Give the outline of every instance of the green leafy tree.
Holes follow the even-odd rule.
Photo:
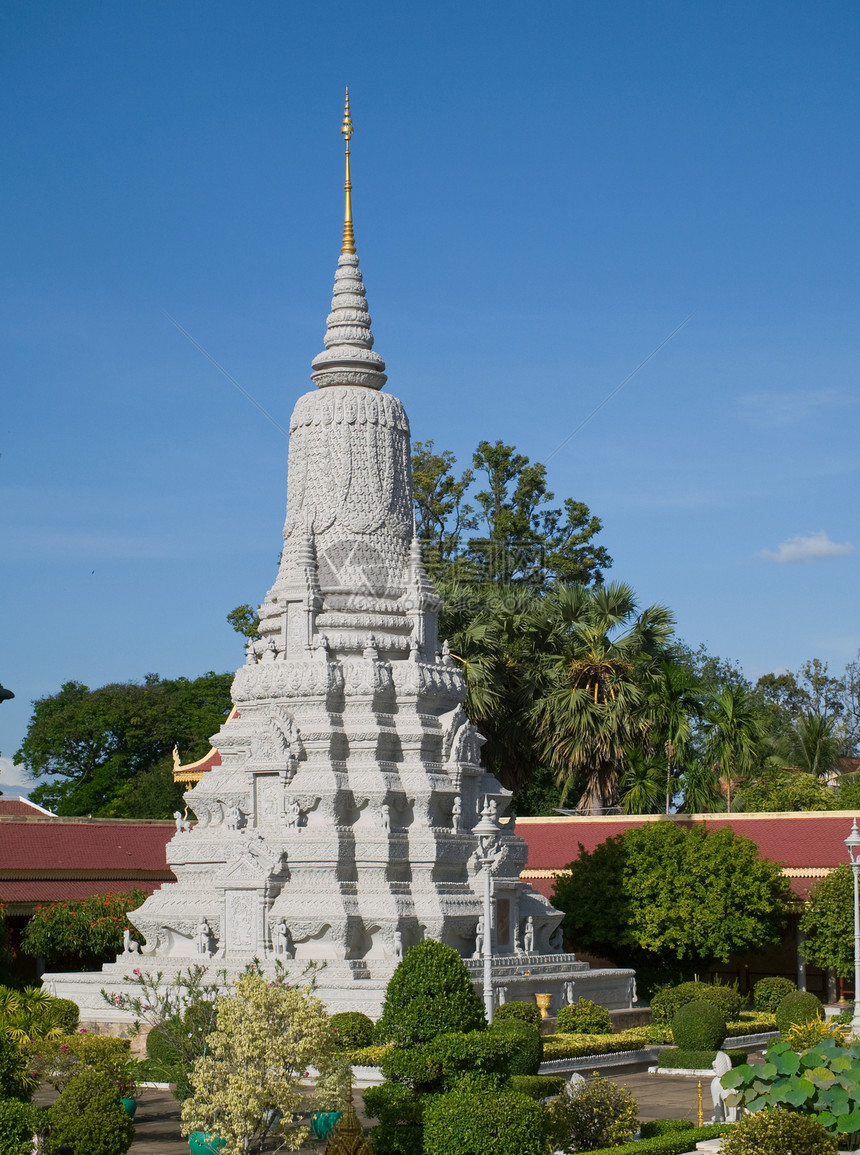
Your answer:
[[[75,969],[94,969],[104,962],[111,961],[123,948],[123,935],[126,928],[138,942],[143,940],[127,918],[127,913],[141,905],[147,895],[139,888],[124,893],[96,895],[81,901],[54,904],[37,907],[22,935],[22,948],[25,953],[42,958],[51,965],[63,963]]]
[[[439,577],[461,552],[463,531],[475,527],[474,511],[464,498],[474,478],[473,472],[467,468],[458,478],[452,470],[457,461],[452,451],[437,452],[433,440],[414,442],[412,454],[413,494],[417,533],[422,543],[425,563],[430,574]]]
[[[88,814],[131,817],[168,818],[181,804],[182,789],[171,782],[172,751],[175,744],[186,762],[202,756],[229,711],[232,675],[208,673],[196,679],[164,679],[148,674],[143,683],[112,684],[93,690],[78,682],[66,682],[58,693],[36,701],[25,738],[14,758],[36,778],[53,779],[31,793],[34,800],[64,815]]]
[[[764,773],[747,784],[743,789],[740,801],[741,808],[746,811],[757,812],[824,811],[837,808],[837,800],[834,791],[808,772],[778,769]]]
[[[726,828],[711,832],[702,824],[688,828],[671,821],[659,821],[632,828],[587,853],[580,847],[579,857],[556,882],[552,903],[565,912],[564,933],[575,949],[583,949],[643,971],[645,976],[686,977],[705,970],[716,961],[725,962],[735,953],[760,949],[779,940],[785,920],[787,891],[779,864],[760,858],[756,844]],[[599,893],[600,903],[589,897]]]
[[[250,973],[238,977],[233,995],[218,1000],[217,1026],[208,1038],[208,1053],[195,1061],[190,1079],[194,1093],[182,1104],[183,1136],[193,1131],[215,1132],[225,1140],[224,1155],[244,1155],[254,1144],[262,1147],[268,1136],[275,1135],[282,1147],[291,1151],[303,1146],[309,1129],[292,1126],[304,1105],[300,1081],[311,1064],[323,1073],[333,1065],[334,1039],[324,1005],[308,990],[267,981],[262,976]]]
[[[835,715],[808,713],[796,717],[785,738],[782,752],[785,765],[821,779],[829,777],[835,773],[839,760],[846,752],[846,738]]]
[[[257,612],[250,604],[244,603],[235,608],[227,614],[227,619],[235,631],[248,639],[256,640],[260,638],[259,629],[259,617]]]
[[[725,800],[721,792],[718,767],[712,763],[699,760],[688,760],[678,782],[684,800],[680,808],[683,813],[708,813],[725,810]]]
[[[808,962],[823,969],[832,969],[843,979],[853,975],[853,881],[851,868],[843,863],[815,885],[801,916],[800,925],[804,938],[802,950]]]

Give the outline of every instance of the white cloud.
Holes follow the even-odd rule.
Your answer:
[[[24,767],[15,765],[10,757],[0,757],[0,789],[7,793],[17,794],[18,793],[25,794],[34,788],[35,784],[28,774]]]
[[[757,555],[764,560],[780,563],[786,563],[847,556],[855,553],[855,548],[850,542],[838,543],[831,541],[825,530],[805,536],[801,535],[788,539],[780,544],[776,551],[764,549]]]

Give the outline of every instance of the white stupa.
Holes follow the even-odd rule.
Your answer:
[[[425,571],[413,526],[409,423],[401,402],[385,392],[385,365],[374,346],[352,227],[349,143],[352,132],[348,96],[343,129],[346,140],[346,205],[344,235],[323,351],[312,362],[314,388],[297,400],[291,419],[284,546],[277,578],[260,608],[260,640],[252,642],[231,686],[235,712],[212,740],[221,760],[185,795],[197,824],[178,831],[167,846],[167,860],[178,881],[162,885],[130,918],[147,940],[139,955],[127,953],[95,975],[46,975],[48,987],[79,1002],[87,1019],[122,1018],[99,995],[129,988],[121,979],[136,965],[168,976],[198,961],[235,975],[256,957],[265,968],[279,958],[298,975],[307,961],[325,964],[317,973],[317,991],[332,1010],[356,1009],[378,1016],[388,979],[404,952],[427,936],[457,948],[481,986],[480,959],[475,957],[483,890],[474,829],[483,810],[503,816],[511,796],[480,763],[482,739],[464,713],[465,682],[436,629],[441,603]],[[630,1006],[633,971],[591,969],[560,949],[562,913],[518,877],[526,862],[526,843],[502,822],[493,874],[493,984],[500,1000],[552,993],[554,1005],[582,994],[615,1008]]]

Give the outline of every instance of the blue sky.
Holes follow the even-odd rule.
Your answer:
[[[406,403],[414,436],[453,450],[465,466],[478,440],[501,438],[541,461],[688,315],[691,320],[547,465],[555,495],[583,500],[601,517],[615,576],[676,611],[680,636],[740,662],[752,677],[818,656],[839,671],[860,647],[858,616],[858,155],[860,14],[855,4],[634,2],[351,4],[7,1],[0,12],[2,84],[2,413],[0,417],[0,678],[18,697],[0,706],[0,752],[11,757],[25,731],[31,702],[72,678],[89,684],[235,668],[243,648],[224,616],[239,601],[260,601],[275,575],[285,499],[286,440],[167,319],[182,324],[283,426],[308,381],[310,359],[321,349],[342,216],[341,95],[350,84],[355,125],[353,172],[357,244],[390,389]]]

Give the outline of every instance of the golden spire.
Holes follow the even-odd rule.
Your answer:
[[[353,127],[350,114],[349,94],[347,86],[346,92],[344,117],[341,131],[344,137],[346,146],[345,153],[346,168],[345,177],[345,211],[342,253],[355,253],[355,243],[352,220],[350,168],[349,163],[350,153],[349,142],[353,133]]]

